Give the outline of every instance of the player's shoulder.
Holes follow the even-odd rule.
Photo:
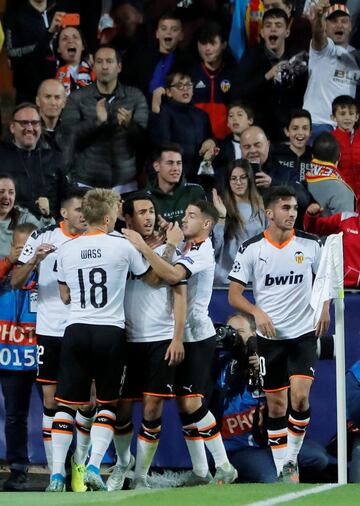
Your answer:
[[[312,241],[319,244],[321,247],[321,243],[322,244],[320,239],[317,235],[306,232],[301,230],[295,229],[294,232],[295,239],[301,242],[308,242],[310,245]]]
[[[53,224],[45,227],[40,228],[32,232],[33,233],[29,236],[33,239],[36,240],[42,236],[53,233],[56,231],[58,231],[60,228],[58,224]]]
[[[259,245],[260,243],[264,238],[264,234],[263,232],[261,233],[248,239],[241,244],[238,251],[239,251],[242,255],[248,247],[255,247]]]

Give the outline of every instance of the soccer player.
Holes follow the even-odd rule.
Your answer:
[[[159,443],[162,413],[164,400],[174,398],[175,366],[184,359],[183,335],[186,317],[186,280],[170,287],[163,283],[159,286],[150,286],[147,282],[147,277],[130,276],[127,280],[125,294],[125,313],[128,348],[128,359],[126,379],[118,414],[114,438],[118,456],[117,463],[107,483],[108,490],[120,490],[123,485],[126,471],[133,465],[134,460],[130,453],[130,446],[132,435],[132,425],[131,421],[132,403],[133,399],[143,399],[143,420],[137,440],[137,452],[135,472],[131,487],[136,489],[147,487],[147,474]],[[147,244],[151,244],[158,239],[154,234],[156,219],[155,207],[151,196],[144,192],[136,192],[128,197],[123,204],[123,213],[127,227],[136,231],[142,236]],[[172,246],[164,244],[155,248],[154,252],[171,262],[173,251]],[[139,316],[139,311],[143,310],[143,315]]]
[[[230,464],[214,417],[202,402],[202,398],[210,381],[210,372],[216,344],[214,327],[208,313],[208,306],[211,299],[215,265],[214,253],[209,235],[218,218],[218,213],[211,203],[204,201],[199,201],[188,206],[182,221],[182,231],[186,240],[181,247],[181,253],[173,265],[169,264],[152,250],[138,233],[132,230],[123,230],[124,233],[146,258],[157,275],[170,284],[175,284],[184,279],[188,279],[187,316],[184,337],[185,360],[177,367],[175,387],[184,434],[193,465],[193,472],[187,483],[188,486],[211,483],[213,478],[209,471],[204,442],[214,458],[216,469],[214,480],[218,483],[231,483],[237,479],[237,471]],[[173,243],[174,252],[181,235]],[[173,228],[179,231],[179,226],[175,224]]]
[[[76,409],[80,409],[89,404],[91,384],[95,380],[98,411],[90,433],[92,450],[84,478],[85,485],[92,490],[107,490],[100,476],[100,466],[102,458],[113,436],[116,414],[116,407],[121,391],[125,375],[126,343],[124,315],[124,297],[126,278],[129,271],[135,276],[141,276],[147,272],[148,264],[125,237],[113,231],[119,212],[119,195],[111,190],[93,189],[85,195],[82,206],[82,211],[88,225],[88,230],[82,235],[63,244],[58,253],[58,278],[61,298],[64,304],[71,304],[61,352],[59,378],[55,398],[59,403],[58,410],[54,418],[52,432],[53,458],[53,466],[50,484],[47,490],[52,492],[63,491],[65,486],[65,458],[72,440]]]
[[[297,457],[302,444],[310,418],[309,395],[315,372],[316,350],[317,337],[326,333],[329,325],[329,301],[325,302],[319,321],[314,326],[314,312],[310,305],[313,275],[317,271],[321,254],[321,247],[318,237],[293,229],[297,214],[297,204],[295,193],[286,187],[272,187],[264,197],[264,202],[268,223],[267,229],[262,233],[248,240],[241,245],[230,273],[229,301],[236,309],[254,315],[258,337],[258,352],[260,359],[260,370],[269,410],[268,427],[269,441],[278,475],[281,480],[289,482],[298,482]],[[254,305],[244,297],[243,292],[249,280],[253,282]],[[290,388],[290,403],[288,416],[288,392]]]
[[[33,232],[26,243],[18,261],[20,265],[13,271],[12,286],[17,289],[22,287],[33,273],[34,270],[38,270],[38,297],[36,331],[38,339],[38,370],[37,381],[41,383],[43,392],[44,411],[42,423],[44,447],[49,468],[51,469],[52,463],[51,431],[53,420],[57,407],[57,403],[54,398],[58,376],[59,361],[61,346],[69,311],[60,298],[57,280],[58,248],[65,242],[86,230],[86,223],[81,210],[82,201],[85,191],[80,189],[72,189],[62,200],[60,212],[63,219],[59,224],[47,227]],[[79,443],[83,444],[84,459],[86,458],[89,440],[89,432],[94,414],[90,411],[85,412],[81,411],[76,416]],[[74,457],[81,463],[81,455],[75,454]],[[76,465],[72,469],[76,475]]]

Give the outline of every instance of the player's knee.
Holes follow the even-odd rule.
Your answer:
[[[286,415],[287,409],[287,401],[283,399],[279,398],[280,399],[271,399],[268,403],[269,416],[273,418],[278,418]]]
[[[201,397],[178,397],[177,400],[178,407],[180,411],[180,412],[191,413],[195,412],[197,410],[201,407],[202,403]]]
[[[291,395],[291,403],[292,407],[295,411],[302,412],[307,411],[309,408],[309,399],[307,393],[297,392]]]
[[[162,413],[163,403],[163,399],[159,397],[151,396],[145,396],[143,400],[143,410],[144,418],[147,420],[154,420],[160,417]]]

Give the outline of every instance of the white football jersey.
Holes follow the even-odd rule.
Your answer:
[[[155,288],[150,286],[139,277],[130,272],[126,285],[125,296],[125,314],[127,337],[128,341],[135,342],[153,342],[172,339],[174,335],[173,296],[171,286],[167,285],[162,285]],[[154,251],[160,256],[163,254],[166,244],[157,247]]]
[[[111,234],[100,233],[92,234],[85,234],[63,244],[59,251],[58,258],[58,282],[68,284],[71,299],[69,316],[67,325],[75,323],[85,323],[95,325],[112,325],[125,328],[124,307],[124,301],[125,287],[128,271],[137,276],[145,274],[149,267],[148,263],[129,241],[123,236],[115,232]]]
[[[23,264],[26,263],[33,257],[37,247],[44,243],[52,244],[56,247],[55,251],[48,254],[40,263],[38,267],[39,271],[38,288],[37,318],[36,323],[36,333],[41,335],[63,337],[66,325],[69,308],[62,303],[60,296],[57,278],[57,266],[58,248],[65,242],[74,237],[64,230],[63,221],[60,224],[47,227],[33,232],[29,237],[23,249],[18,261]]]
[[[314,330],[314,312],[310,305],[310,299],[314,274],[316,274],[321,254],[321,244],[317,236],[300,231],[294,230],[289,240],[280,245],[273,242],[266,231],[250,239],[242,244],[235,259],[229,278],[246,286],[248,282],[252,282],[255,301],[257,306],[267,313],[272,320],[276,331],[276,339],[293,339]],[[258,329],[258,334],[264,337]]]
[[[215,335],[215,330],[212,322],[208,314],[208,307],[211,299],[215,267],[214,252],[211,241],[208,237],[205,241],[185,245],[175,263],[183,266],[186,270],[188,275],[187,304],[187,318],[184,335],[184,342],[191,342],[204,340]]]

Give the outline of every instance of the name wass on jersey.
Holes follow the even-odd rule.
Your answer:
[[[39,266],[37,315],[36,326],[36,333],[41,335],[63,337],[68,315],[69,308],[63,304],[60,298],[59,289],[57,279],[57,266],[58,248],[65,242],[73,237],[64,230],[62,221],[59,226],[55,225],[38,230],[33,232],[27,240],[19,258],[19,263],[26,263],[33,257],[38,246],[44,243],[48,244],[52,244],[56,247],[55,251],[51,252],[40,262]]]
[[[289,339],[298,337],[314,330],[314,312],[310,305],[310,299],[312,288],[313,276],[317,271],[321,254],[321,245],[319,240],[316,236],[295,230],[287,241],[280,245],[272,241],[267,231],[243,243],[236,256],[233,267],[229,275],[229,280],[238,282],[246,286],[248,282],[252,282],[256,305],[268,314],[274,324],[276,332],[276,339]],[[264,337],[258,329],[259,334]]]
[[[68,325],[75,323],[84,323],[94,325],[112,325],[124,328],[124,298],[126,279],[129,270],[137,276],[145,274],[149,266],[146,260],[124,236],[115,232],[111,234],[98,233],[94,234],[85,234],[63,244],[58,254],[58,279],[60,283],[66,283],[70,290],[71,299]]]

